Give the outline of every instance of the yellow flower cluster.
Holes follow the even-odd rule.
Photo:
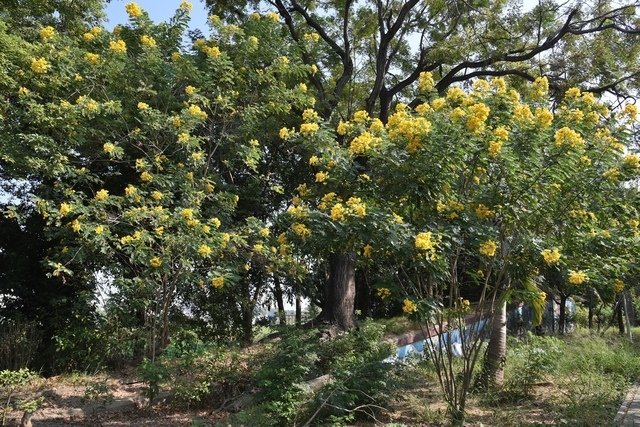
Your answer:
[[[535,111],[535,119],[537,124],[542,128],[548,128],[552,123],[554,118],[553,113],[546,108],[537,108]]]
[[[203,244],[199,246],[197,251],[200,256],[205,258],[209,257],[212,253],[213,251],[211,247],[205,244]]]
[[[133,2],[132,2],[125,5],[125,9],[130,18],[136,18],[140,17],[143,13],[143,11],[137,3]]]
[[[82,226],[79,220],[78,219],[74,219],[71,223],[71,227],[73,231],[77,233],[81,231]]]
[[[639,168],[640,166],[640,156],[636,154],[628,154],[624,157],[623,161],[624,165],[634,168]]]
[[[185,12],[190,12],[192,9],[192,3],[188,1],[182,1],[179,6],[179,9]]]
[[[274,22],[279,22],[280,18],[280,16],[278,13],[274,12],[269,12],[264,16],[268,19]]]
[[[279,137],[284,140],[285,140],[289,139],[291,135],[291,131],[288,128],[284,127],[280,129],[279,133]]]
[[[329,175],[327,172],[321,171],[315,174],[315,182],[321,183],[326,181],[328,179]]]
[[[32,59],[31,64],[31,70],[35,73],[40,74],[45,73],[49,70],[50,66],[49,62],[45,59],[45,58],[41,57],[40,58],[36,58]]]
[[[158,257],[154,257],[149,260],[149,265],[153,268],[159,268],[162,264],[162,260]]]
[[[415,237],[415,248],[421,251],[424,251],[429,259],[434,260],[436,257],[436,251],[438,243],[431,232],[419,232]]]
[[[101,235],[103,234],[105,230],[104,226],[100,225],[99,225],[97,226],[96,226],[94,231],[96,235]]]
[[[405,110],[400,110],[393,114],[389,119],[387,125],[388,132],[391,139],[405,138],[408,142],[406,149],[410,152],[415,152],[421,148],[421,139],[431,131],[431,122],[423,117],[412,117]]]
[[[355,215],[361,218],[365,216],[366,216],[366,206],[359,197],[352,197],[347,200],[346,204],[352,211]]]
[[[631,121],[635,121],[637,119],[638,113],[638,107],[634,104],[626,104],[623,110],[623,114],[627,115],[630,119]]]
[[[153,180],[153,175],[146,171],[143,171],[140,176],[140,180],[143,182],[149,182]]]
[[[149,48],[153,48],[157,45],[156,41],[153,37],[146,35],[142,35],[140,38],[140,43],[145,47]]]
[[[90,63],[94,65],[96,65],[100,63],[100,56],[99,54],[91,53],[86,53],[84,56],[85,60]]]
[[[319,41],[320,40],[320,36],[318,33],[314,32],[312,33],[305,33],[303,37],[306,41],[315,43]]]
[[[421,72],[418,79],[418,87],[419,91],[426,93],[432,91],[435,86],[435,83],[431,72]]]
[[[373,251],[373,247],[369,244],[368,244],[366,245],[365,245],[362,252],[364,257],[369,258],[372,256]]]
[[[304,135],[310,135],[314,134],[319,130],[319,126],[318,123],[302,123],[300,126],[300,133]]]
[[[56,34],[56,32],[54,28],[50,26],[46,26],[42,28],[41,28],[39,32],[40,39],[43,41],[47,41],[54,37]]]
[[[349,155],[357,155],[365,153],[380,144],[381,139],[373,136],[370,132],[366,131],[352,140],[348,149]]]
[[[345,216],[346,210],[344,206],[340,203],[336,203],[331,209],[330,216],[332,220],[337,221],[343,220]]]
[[[83,40],[87,42],[89,42],[95,39],[95,37],[99,35],[102,31],[103,30],[99,27],[93,27],[91,30],[83,34]]]
[[[513,113],[513,117],[516,122],[526,125],[531,123],[534,117],[529,106],[525,104],[518,104],[514,109]]]
[[[477,216],[481,219],[485,219],[493,217],[496,214],[486,206],[483,204],[477,204],[479,205],[475,208],[475,212]]]
[[[625,286],[623,281],[619,279],[616,279],[613,284],[613,289],[615,294],[623,292]]]
[[[198,105],[193,105],[193,104],[188,107],[187,112],[190,116],[196,119],[200,120],[204,120],[208,117],[207,113],[202,110]]]
[[[416,303],[411,300],[407,298],[408,299],[404,299],[403,304],[403,311],[405,314],[409,314],[413,313],[417,311],[417,307]]]
[[[446,99],[451,102],[461,102],[466,98],[466,94],[465,93],[460,87],[454,86],[449,88],[446,95]]]
[[[479,133],[483,131],[490,112],[490,108],[486,104],[482,103],[477,103],[469,107],[469,117],[467,120],[467,129],[473,133]]]
[[[360,111],[355,112],[353,117],[353,121],[357,123],[363,123],[367,122],[370,118],[368,112],[363,110],[358,110]]]
[[[480,254],[484,255],[488,257],[492,257],[496,255],[497,246],[496,242],[492,240],[487,240],[480,245],[479,250]]]
[[[569,146],[573,148],[583,147],[585,143],[579,133],[568,127],[564,127],[555,132],[554,138],[556,146]]]
[[[72,206],[69,204],[64,202],[60,204],[59,211],[60,216],[64,217],[65,216],[69,214],[72,210]]]
[[[613,181],[617,180],[620,176],[620,174],[621,174],[619,169],[614,167],[609,169],[602,174],[603,177],[608,180]]]
[[[446,214],[448,218],[452,220],[458,218],[460,213],[464,210],[464,204],[454,199],[445,202],[439,201],[436,204],[436,211],[440,214]]]
[[[391,295],[391,290],[388,288],[378,288],[376,291],[376,293],[380,299],[384,300],[385,299],[389,298]]]
[[[558,263],[561,257],[561,255],[558,248],[555,248],[551,249],[544,249],[541,253],[542,256],[546,264],[550,265]]]
[[[109,49],[116,53],[121,54],[125,54],[127,51],[126,42],[125,44],[124,40],[118,39],[120,40],[110,41],[109,45]]]
[[[549,86],[548,79],[544,76],[535,79],[531,86],[532,92],[532,97],[535,99],[541,99],[548,95]]]
[[[335,192],[331,192],[326,194],[321,198],[320,204],[319,202],[318,207],[318,208],[323,210],[327,208],[328,204],[332,203],[336,198],[336,196],[337,196]]]
[[[573,285],[579,285],[588,280],[588,277],[585,272],[579,271],[569,270],[568,278],[568,282]]]
[[[293,223],[291,227],[293,232],[297,235],[304,239],[310,236],[312,231],[308,229],[304,224],[300,223]]]
[[[95,193],[94,199],[97,201],[104,201],[108,199],[109,194],[108,190],[104,189],[102,189]]]
[[[212,277],[211,283],[214,288],[219,289],[223,287],[224,285],[224,277],[220,276],[218,276],[213,278]]]

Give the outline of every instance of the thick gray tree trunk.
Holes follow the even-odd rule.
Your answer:
[[[355,325],[354,305],[355,301],[355,269],[356,257],[354,253],[347,253],[345,254],[335,254],[330,257],[329,262],[329,277],[325,289],[324,302],[321,315],[322,319],[336,325],[341,330],[351,330]]]

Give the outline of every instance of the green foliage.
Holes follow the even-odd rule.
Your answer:
[[[85,390],[83,395],[84,399],[94,401],[101,401],[103,404],[112,401],[114,397],[105,379],[101,381],[95,381],[88,384]]]
[[[168,371],[166,367],[155,361],[145,358],[142,362],[138,369],[139,375],[142,380],[146,385],[144,392],[145,396],[149,399],[149,404],[150,406],[158,395],[161,389],[162,384],[168,379]]]
[[[27,398],[19,399],[17,402],[12,400],[15,394],[39,377],[36,373],[25,368],[23,368],[15,371],[7,370],[0,371],[0,407],[2,410],[2,424],[4,427],[7,412],[12,408],[18,409],[32,413],[43,403],[44,397],[34,398]]]
[[[505,386],[505,394],[508,398],[517,400],[528,397],[535,393],[534,389],[534,385],[543,379],[555,369],[558,358],[561,357],[561,341],[554,337],[536,336],[530,333],[524,339],[511,341],[508,347],[507,357],[509,362],[507,366],[507,373],[504,374],[509,378]]]

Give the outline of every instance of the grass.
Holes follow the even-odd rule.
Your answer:
[[[598,426],[613,425],[613,419],[624,396],[634,381],[640,377],[640,328],[634,328],[635,342],[630,342],[612,330],[599,334],[582,329],[560,339],[549,337],[541,338],[533,337],[528,340],[510,339],[505,376],[505,387],[501,392],[472,394],[469,399],[467,425],[502,426],[566,425],[571,426]],[[432,425],[447,425],[443,415],[443,404],[438,395],[439,389],[432,370],[425,362],[416,366],[407,368],[408,380],[405,390],[397,396],[394,406],[389,413],[389,420],[410,425],[416,422]]]

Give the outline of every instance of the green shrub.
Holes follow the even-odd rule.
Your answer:
[[[505,395],[513,399],[531,396],[534,384],[540,381],[549,373],[555,369],[557,359],[561,353],[562,342],[555,337],[541,336],[535,336],[529,333],[524,340],[510,340],[508,348],[507,380],[505,386]]]

